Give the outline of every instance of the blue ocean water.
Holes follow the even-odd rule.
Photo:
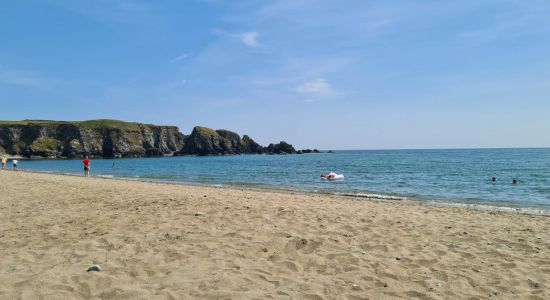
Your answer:
[[[92,175],[147,179],[162,181],[294,189],[333,193],[396,195],[421,200],[428,200],[513,207],[550,209],[550,148],[536,148],[532,149],[471,149],[449,150],[391,150],[337,151],[333,153],[271,156],[265,155],[255,155],[199,157],[136,158],[132,159],[96,159],[92,161]],[[80,160],[34,160],[20,162],[20,168],[61,173],[82,174],[82,164]],[[345,175],[345,180],[333,182],[322,181],[319,174],[330,171]],[[513,185],[512,178],[518,178],[521,184]],[[495,185],[490,182],[492,175],[498,179]]]

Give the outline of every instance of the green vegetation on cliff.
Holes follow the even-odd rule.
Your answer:
[[[194,126],[194,131],[196,131],[196,133],[204,136],[217,137],[218,137],[218,133],[214,130],[206,127],[196,126],[195,128]]]
[[[101,128],[112,129],[116,129],[129,132],[139,132],[140,130],[140,124],[139,123],[127,122],[117,120],[103,119],[94,120],[75,122],[70,122],[79,128],[84,129],[96,129]],[[141,125],[145,125],[154,126],[154,125],[145,124],[141,124]]]
[[[292,146],[283,142],[264,148],[246,135],[242,137],[237,133],[227,130],[215,130],[205,127],[196,126],[189,136],[183,135],[176,126],[161,126],[107,119],[75,121],[28,120],[16,121],[0,121],[0,153],[30,157],[80,157],[84,155],[110,157],[170,156],[175,155],[221,155],[244,154],[276,154],[297,153]]]
[[[12,121],[0,121],[0,126],[42,126],[47,127],[51,126],[68,125],[72,125],[78,128],[83,129],[116,129],[129,132],[140,132],[140,125],[145,126],[156,126],[149,124],[144,124],[108,119],[97,119],[99,120],[77,121],[63,121],[41,120],[34,120]]]

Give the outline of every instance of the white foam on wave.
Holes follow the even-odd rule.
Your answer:
[[[387,195],[377,194],[357,193],[334,193],[337,195],[352,197],[365,198],[374,199],[393,200],[397,200],[401,201],[406,200],[408,199],[406,197]]]
[[[101,178],[106,178],[111,179],[115,177],[112,175],[106,175],[100,174],[95,176]]]
[[[546,209],[542,209],[525,207],[514,207],[500,206],[481,204],[460,203],[454,202],[448,202],[428,201],[427,203],[431,205],[447,207],[451,207],[472,209],[486,211],[503,212],[524,214],[537,215],[550,215],[550,210]]]
[[[412,199],[407,199],[406,197],[387,195],[374,194],[356,193],[334,193],[337,195],[351,197],[385,200],[410,201],[414,203],[426,204],[435,206],[444,207],[464,208],[485,211],[503,212],[524,214],[537,215],[550,215],[550,209],[541,209],[529,207],[517,207],[501,206],[482,204],[465,203],[446,201],[436,201]]]

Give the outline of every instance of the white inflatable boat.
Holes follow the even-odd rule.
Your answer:
[[[343,180],[345,178],[344,175],[340,174],[337,174],[333,172],[329,172],[331,173],[323,174],[322,173],[321,178],[327,180]]]

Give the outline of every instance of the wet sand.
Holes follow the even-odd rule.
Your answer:
[[[313,194],[189,186],[7,171],[0,171],[0,299],[409,299],[550,299],[550,217],[393,202],[388,202]],[[85,272],[93,263],[101,265],[101,272]]]

